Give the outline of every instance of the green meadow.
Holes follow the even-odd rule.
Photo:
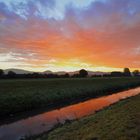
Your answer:
[[[74,101],[76,101],[89,98],[111,94],[111,93],[123,90],[130,88],[139,86],[140,84],[140,78],[135,78],[129,77],[131,78],[120,77],[122,78],[83,78],[53,79],[22,79],[0,80],[0,117],[3,117],[11,114],[15,114],[20,112],[24,112],[38,109],[45,108],[57,107],[59,105],[63,105],[70,104]]]

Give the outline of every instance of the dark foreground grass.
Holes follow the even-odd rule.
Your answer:
[[[71,102],[76,100],[100,96],[108,94],[112,94],[111,93],[140,85],[140,78],[81,78],[77,79],[36,79],[8,80],[0,80],[0,118],[6,116],[10,114],[14,114],[16,113],[29,111],[31,110],[44,108],[49,107],[55,107],[61,104],[70,104]]]
[[[42,136],[36,138],[32,138],[29,140],[140,140],[140,95],[138,95],[122,101],[109,107],[95,114],[70,123],[67,123],[63,126],[57,128],[52,131],[47,135],[43,134]]]

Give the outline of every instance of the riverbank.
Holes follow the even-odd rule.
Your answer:
[[[76,140],[125,140],[136,140],[140,139],[140,112],[140,94],[138,95],[121,101],[111,106],[104,109],[93,115],[88,116],[83,118],[76,121],[68,122],[66,124],[59,127],[55,129],[48,134],[44,134],[38,137],[36,137],[28,139],[29,140]]]
[[[125,78],[119,77],[121,78],[89,78],[67,79],[34,79],[12,80],[1,80],[0,83],[0,114],[0,118],[4,119],[3,118],[11,116],[15,117],[13,116],[19,113],[24,113],[30,111],[40,110],[44,108],[49,109],[61,106],[69,105],[73,102],[78,102],[87,99],[112,94],[112,93],[128,89],[129,88],[136,87],[140,85],[140,78]]]

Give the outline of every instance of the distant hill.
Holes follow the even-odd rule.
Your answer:
[[[63,75],[67,73],[71,76],[75,74],[78,74],[79,72],[80,71],[67,72],[63,71],[53,72],[49,70],[47,70],[43,72],[39,72],[41,75],[41,73],[44,74],[52,74]],[[29,71],[21,69],[17,69],[11,68],[12,69],[8,69],[4,70],[5,74],[6,74],[10,71],[12,71],[16,73],[17,74],[27,74],[34,73],[34,71]],[[110,72],[105,72],[97,71],[93,72],[95,71],[88,71],[88,75],[90,76],[95,75],[99,75],[110,74]]]
[[[48,74],[52,74],[63,75],[67,73],[68,72],[63,71],[53,72],[49,70],[43,72],[41,73]]]
[[[17,69],[11,68],[12,69],[8,69],[4,70],[5,75],[6,74],[10,71],[12,71],[16,73],[17,74],[25,74],[34,73],[31,71],[29,71],[21,69]]]
[[[45,74],[52,74],[53,72],[49,70],[47,70],[41,73]]]

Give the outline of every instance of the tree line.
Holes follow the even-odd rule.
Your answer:
[[[19,78],[77,78],[88,77],[90,76],[88,75],[88,71],[87,71],[84,69],[82,69],[76,74],[71,75],[68,73],[60,75],[52,73],[50,74],[37,73],[37,72],[26,74],[18,74],[13,71],[9,71],[6,75],[4,72],[4,70],[0,69],[0,78],[3,79]],[[109,74],[97,75],[93,75],[89,77],[91,77],[130,77],[134,76],[137,77],[139,76],[140,78],[140,74],[139,70],[135,70],[131,73],[129,69],[130,68],[124,68],[124,71],[122,72],[118,71],[114,71]]]

